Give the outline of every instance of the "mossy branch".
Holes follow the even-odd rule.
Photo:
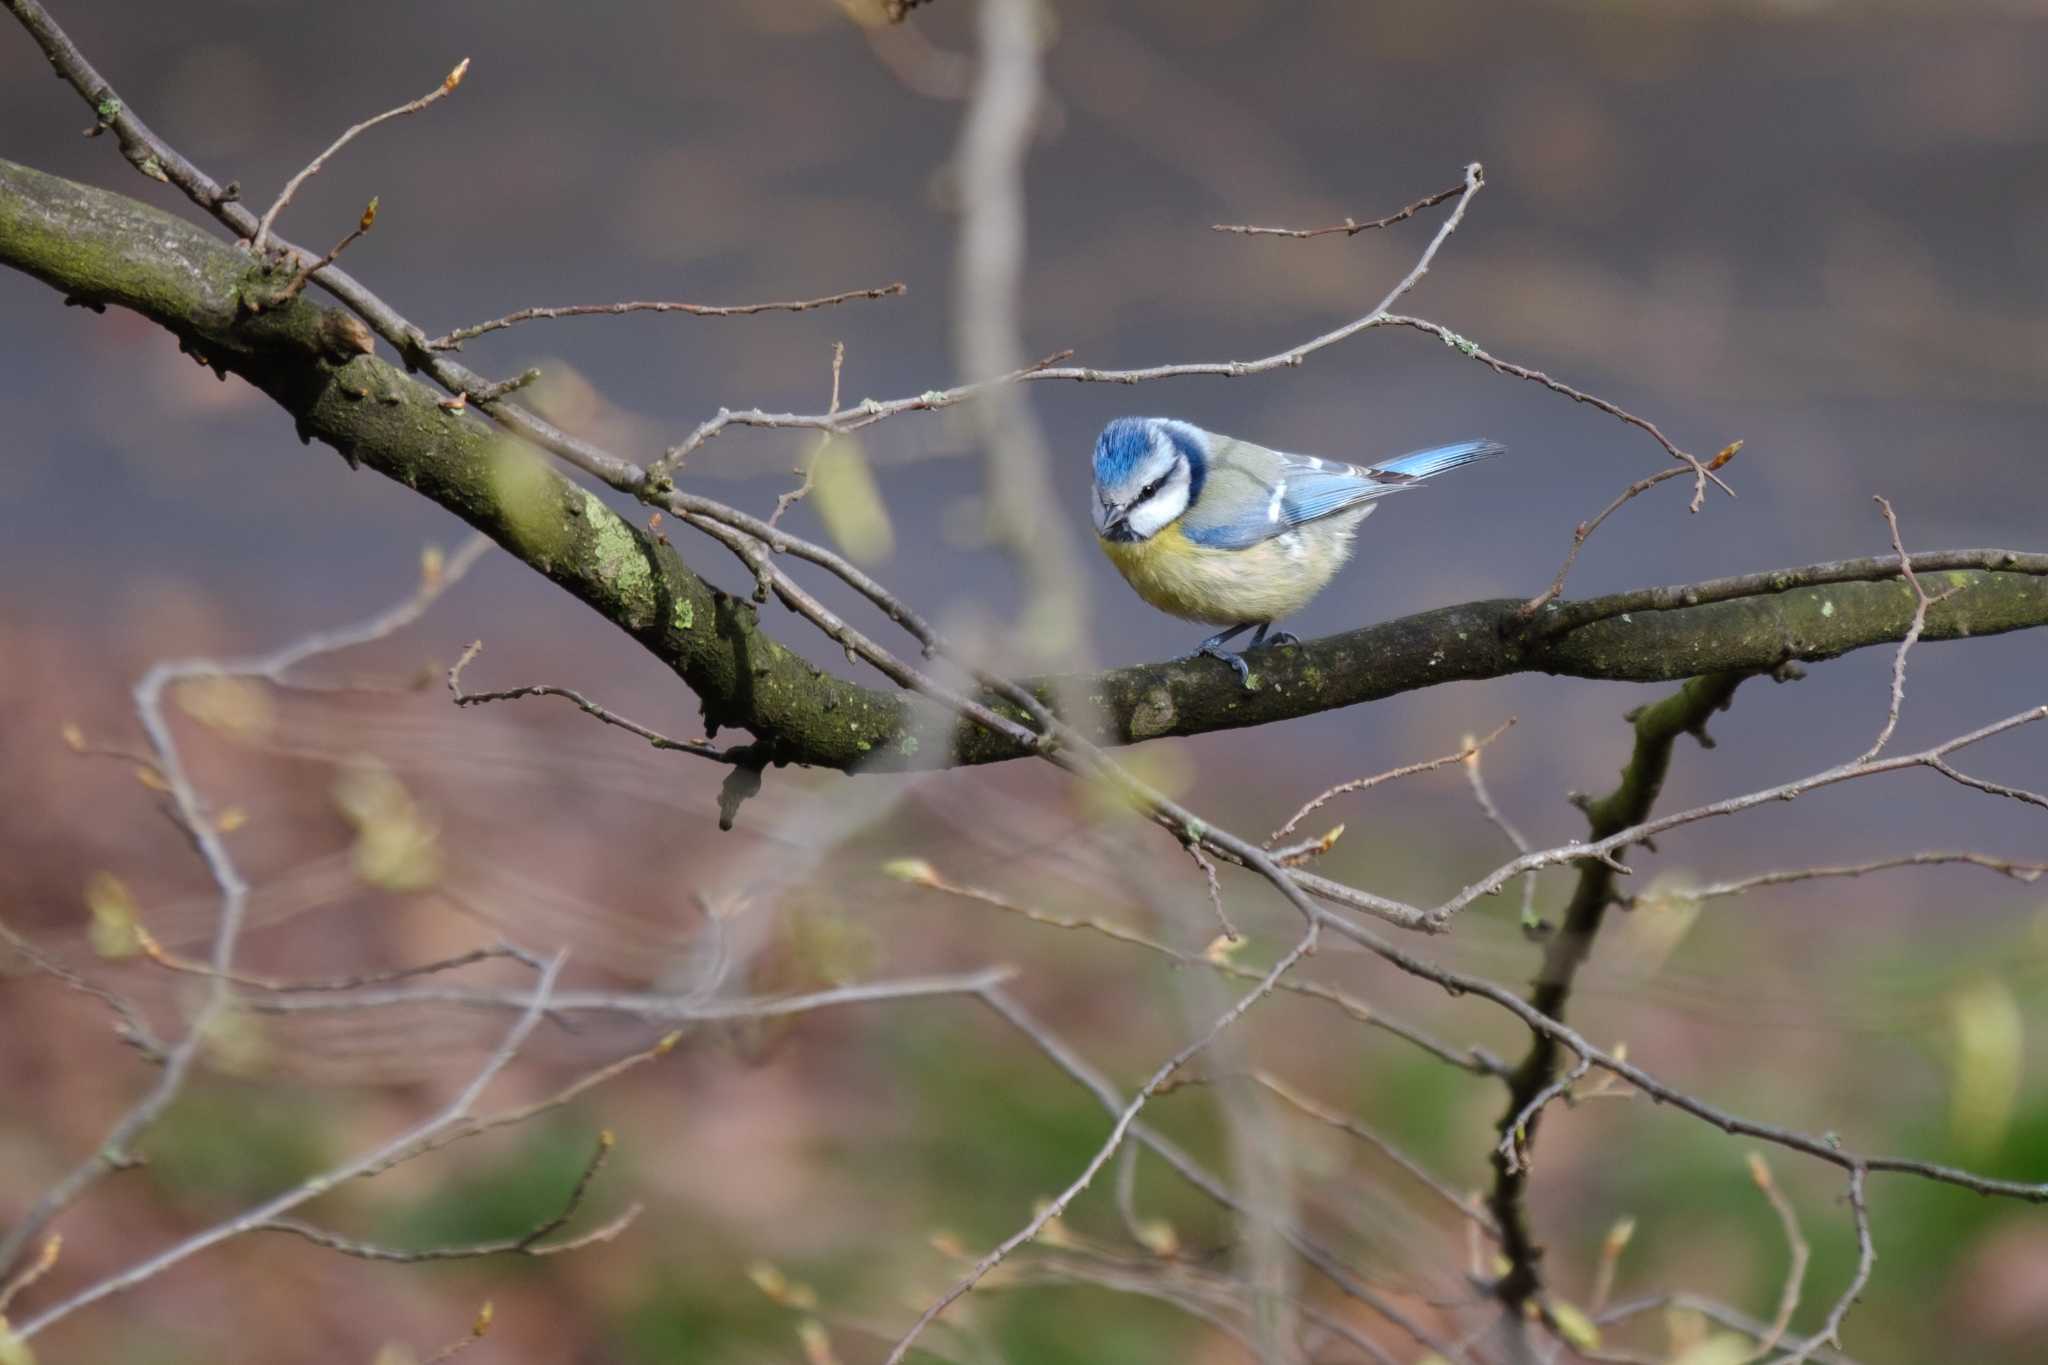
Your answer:
[[[75,304],[128,307],[166,328],[200,361],[248,380],[290,413],[303,440],[318,440],[451,510],[629,634],[699,695],[708,728],[742,728],[757,737],[748,762],[802,763],[848,770],[999,761],[1019,755],[1011,741],[958,721],[932,700],[865,686],[815,667],[763,631],[753,602],[710,586],[664,539],[630,522],[523,446],[372,354],[373,338],[352,314],[282,292],[246,250],[130,198],[0,161],[0,262],[39,278]],[[1258,688],[1247,691],[1215,660],[1161,663],[1028,684],[1049,706],[1074,695],[1090,698],[1094,715],[1080,722],[1106,745],[1272,723],[1444,683],[1535,671],[1590,678],[1662,682],[1718,671],[1757,671],[1902,639],[1916,604],[1892,557],[1855,560],[1551,605],[1532,620],[1519,613],[1520,599],[1473,602],[1252,655]],[[1946,575],[1957,591],[1930,611],[1923,640],[1946,640],[2048,625],[2048,555],[1984,549],[1914,555],[1918,572]]]

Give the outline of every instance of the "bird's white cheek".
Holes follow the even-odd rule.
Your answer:
[[[1130,509],[1128,520],[1133,531],[1141,538],[1149,538],[1181,516],[1188,506],[1188,491],[1184,481],[1178,479],[1153,497]]]

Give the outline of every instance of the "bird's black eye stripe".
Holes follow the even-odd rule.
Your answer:
[[[1141,502],[1148,500],[1160,492],[1168,479],[1169,475],[1163,475],[1144,487],[1141,491],[1136,501]]]

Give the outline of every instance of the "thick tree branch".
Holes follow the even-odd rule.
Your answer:
[[[1531,1046],[1509,1079],[1509,1099],[1500,1124],[1501,1142],[1493,1154],[1494,1181],[1486,1203],[1501,1233],[1502,1251],[1510,1267],[1494,1290],[1516,1315],[1542,1290],[1539,1264],[1542,1252],[1529,1226],[1524,1196],[1529,1174],[1528,1154],[1544,1104],[1561,1092],[1557,1074],[1564,1048],[1554,1033],[1532,1032]],[[1707,745],[1705,726],[1712,713],[1727,707],[1746,673],[1726,672],[1695,678],[1670,697],[1633,713],[1634,749],[1616,787],[1604,797],[1584,802],[1592,842],[1610,838],[1644,822],[1661,790],[1676,742],[1688,732]],[[1612,857],[1584,860],[1561,927],[1550,933],[1528,1003],[1551,1021],[1563,1022],[1577,972],[1590,955],[1607,908],[1617,902],[1616,865]],[[1576,1073],[1583,1071],[1590,1060],[1581,1056]]]
[[[958,720],[936,701],[854,683],[813,666],[762,631],[752,602],[709,585],[663,540],[627,522],[595,494],[564,478],[515,440],[443,405],[440,394],[369,353],[374,343],[357,318],[300,296],[278,304],[248,254],[196,227],[128,198],[0,161],[0,261],[46,282],[77,304],[127,306],[172,331],[198,360],[249,380],[293,416],[302,439],[317,439],[453,511],[631,635],[699,694],[708,728],[745,728],[759,739],[758,761],[875,769],[1005,760],[1021,753],[1014,740]],[[1255,655],[1256,690],[1212,660],[1177,661],[1029,685],[1049,706],[1071,686],[1094,703],[1090,737],[1109,745],[1272,723],[1449,682],[1528,672],[1631,681],[1673,681],[1709,672],[1762,670],[1903,639],[1917,603],[1894,557],[1876,557],[1552,604],[1530,621],[1513,598],[1462,604]],[[1923,641],[1954,639],[2048,625],[2048,554],[1985,549],[1914,554],[1915,570],[1957,590],[1927,612]],[[932,737],[951,735],[953,754],[919,753]],[[993,711],[1023,722],[1020,707],[990,701]]]

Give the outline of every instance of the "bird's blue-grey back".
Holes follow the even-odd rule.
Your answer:
[[[1275,451],[1248,442],[1213,436],[1210,443],[1210,474],[1218,493],[1189,508],[1180,525],[1190,540],[1210,548],[1241,549],[1357,508],[1378,498],[1416,485],[1422,480],[1504,450],[1491,441],[1470,441],[1412,453],[1372,468]]]

